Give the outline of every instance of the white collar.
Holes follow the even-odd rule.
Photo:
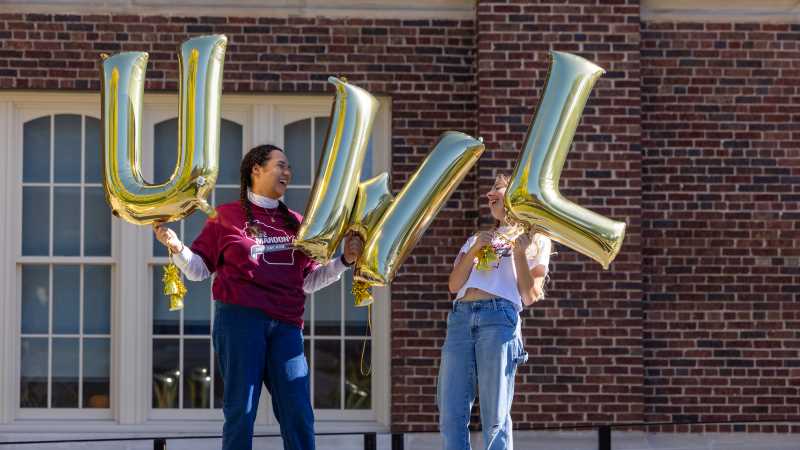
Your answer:
[[[279,203],[279,200],[267,197],[256,194],[248,189],[247,195],[250,202],[260,207],[267,209],[273,209],[277,207]]]

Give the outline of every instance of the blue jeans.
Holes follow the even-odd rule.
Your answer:
[[[315,446],[314,439],[314,418],[310,398],[308,365],[304,354],[302,330],[295,326],[274,320],[257,309],[215,302],[214,330],[212,338],[224,384],[223,407],[224,418],[222,450],[250,450],[252,446],[253,427],[257,412],[262,382],[271,395],[273,411],[279,423],[285,450],[313,450]]]
[[[469,302],[455,302],[447,320],[447,334],[443,349],[438,381],[437,395],[440,417],[440,430],[443,438],[444,450],[471,450],[468,427],[472,408],[476,395],[476,383],[479,396],[484,443],[487,450],[513,450],[511,410],[514,392],[514,379],[517,366],[528,359],[521,340],[519,315],[512,303],[503,299],[494,299]]]

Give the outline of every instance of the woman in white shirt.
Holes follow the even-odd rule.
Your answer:
[[[507,236],[512,230],[505,221],[503,198],[509,179],[501,175],[486,195],[491,213],[499,225],[493,232],[482,232],[468,239],[456,259],[449,281],[449,290],[457,295],[447,321],[447,336],[443,347],[437,394],[440,417],[440,426],[445,450],[471,450],[468,428],[471,410],[477,390],[480,396],[484,445],[487,450],[513,450],[511,411],[514,388],[514,379],[517,366],[527,360],[521,337],[519,311],[543,297],[543,282],[547,274],[551,244],[547,237],[537,234],[532,239],[525,233],[510,241]],[[476,265],[481,249],[490,245],[497,257],[487,270],[478,270]]]

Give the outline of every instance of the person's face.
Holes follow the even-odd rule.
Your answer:
[[[503,179],[497,178],[490,190],[486,193],[489,209],[494,219],[501,221],[505,219],[505,212],[504,201],[503,201],[507,186]]]
[[[279,199],[285,194],[287,187],[291,180],[292,171],[288,161],[283,151],[277,150],[272,150],[267,161],[262,165],[254,165],[252,171],[252,189],[254,193],[275,199]]]

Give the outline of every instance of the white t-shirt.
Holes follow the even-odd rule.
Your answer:
[[[510,243],[496,237],[492,244],[495,250],[498,260],[491,264],[493,270],[476,270],[477,257],[474,261],[469,277],[458,293],[456,299],[463,298],[468,288],[477,288],[501,298],[507,299],[513,303],[519,312],[522,308],[522,299],[517,287],[517,282],[513,256]],[[547,273],[552,246],[550,239],[537,233],[526,251],[529,271],[538,265],[544,265]],[[473,234],[461,248],[460,254],[466,254],[476,241],[477,236]]]

